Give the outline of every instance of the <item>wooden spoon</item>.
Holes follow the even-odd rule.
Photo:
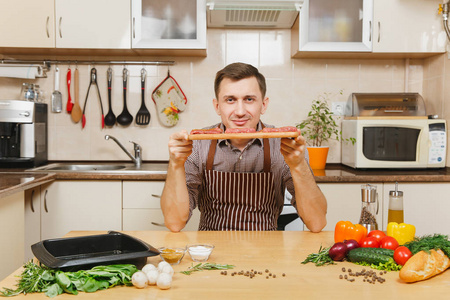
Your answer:
[[[79,103],[79,73],[77,68],[76,67],[74,74],[74,105],[71,112],[71,117],[74,122],[77,123],[81,120],[82,115],[82,111],[80,106]]]

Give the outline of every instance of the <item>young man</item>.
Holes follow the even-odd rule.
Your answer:
[[[201,212],[199,230],[276,230],[278,218],[283,208],[285,187],[292,195],[292,204],[310,231],[320,232],[326,224],[326,215],[327,205],[326,200],[316,183],[305,157],[305,140],[301,135],[294,139],[284,138],[260,139],[202,140],[193,142],[189,140],[187,130],[171,135],[169,142],[169,164],[167,177],[161,199],[161,206],[165,220],[165,224],[172,232],[177,232],[184,228],[191,215],[194,208],[198,207]],[[215,81],[215,97],[213,104],[216,112],[221,118],[222,123],[209,127],[234,128],[253,128],[257,131],[266,126],[271,127],[262,123],[259,118],[267,110],[269,99],[265,96],[266,85],[264,76],[253,66],[241,63],[233,63],[218,72]]]

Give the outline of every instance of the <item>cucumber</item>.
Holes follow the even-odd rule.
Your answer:
[[[357,248],[352,250],[347,254],[347,258],[352,262],[364,262],[377,265],[381,263],[384,264],[393,261],[393,255],[394,251],[389,249],[377,248]]]

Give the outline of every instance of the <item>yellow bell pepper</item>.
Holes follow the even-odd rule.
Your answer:
[[[399,224],[396,222],[389,222],[387,228],[387,235],[393,237],[398,241],[399,245],[402,245],[410,241],[414,240],[415,234],[415,226],[410,224],[401,223]]]

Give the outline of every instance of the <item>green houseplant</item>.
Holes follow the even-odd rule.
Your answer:
[[[305,137],[308,147],[307,146],[310,159],[310,165],[312,169],[324,169],[328,152],[328,146],[322,146],[322,143],[334,138],[338,141],[348,141],[355,142],[355,138],[343,139],[342,136],[342,132],[334,119],[329,104],[330,96],[333,94],[325,92],[312,101],[311,108],[306,119],[302,123],[295,125],[302,131],[302,135]],[[320,160],[321,161],[316,162],[316,154]],[[342,95],[343,91],[341,89],[340,94]]]

